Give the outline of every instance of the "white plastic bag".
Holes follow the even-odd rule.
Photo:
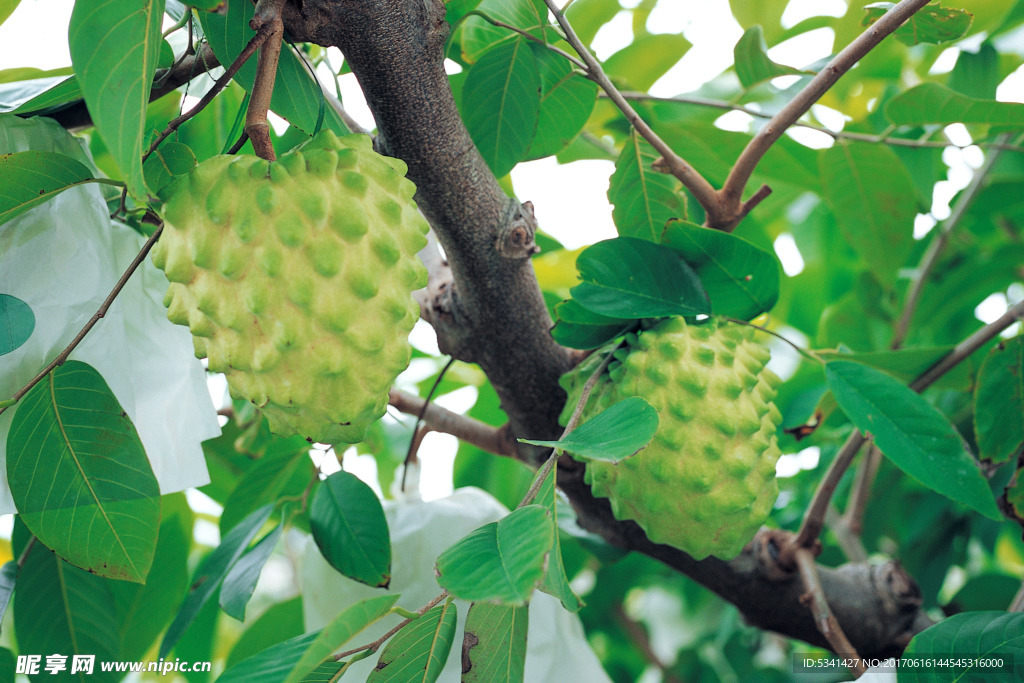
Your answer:
[[[163,494],[205,484],[209,479],[200,443],[220,433],[201,363],[194,356],[189,331],[168,321],[162,302],[167,280],[147,259],[138,269],[107,313],[69,357],[92,365],[100,372],[138,431]],[[19,347],[0,356],[0,399],[9,398],[58,355],[89,320],[145,242],[133,229],[110,220],[98,184],[87,184],[66,191],[0,227],[0,293],[17,298],[30,307],[36,320],[30,337]],[[70,156],[97,172],[83,144],[48,118],[25,119],[4,114],[0,116],[0,154],[32,150],[56,152]],[[6,478],[6,439],[17,405],[0,415],[0,514],[16,512]]]
[[[324,627],[345,608],[360,600],[386,593],[401,594],[400,605],[411,610],[419,608],[440,593],[434,572],[434,564],[439,553],[477,527],[508,515],[508,510],[489,494],[477,488],[467,487],[456,490],[451,496],[428,502],[416,500],[384,503],[391,536],[393,562],[390,589],[372,588],[342,576],[323,559],[312,538],[307,539],[301,571],[302,596],[306,629],[312,630]],[[579,681],[590,683],[611,683],[587,641],[579,618],[565,610],[555,598],[537,591],[530,602],[525,679],[531,683],[565,683]],[[461,646],[468,603],[457,600],[458,624],[453,647],[438,683],[458,683],[461,675]],[[392,615],[373,625],[347,646],[355,647],[373,641],[399,622],[400,618]],[[345,674],[354,681],[365,680],[376,664],[379,653],[353,665]]]

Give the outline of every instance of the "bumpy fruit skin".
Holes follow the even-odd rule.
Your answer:
[[[389,387],[411,359],[408,335],[420,312],[410,292],[426,284],[426,272],[415,255],[425,245],[427,226],[412,200],[416,187],[404,177],[404,163],[375,153],[367,136],[338,137],[327,130],[272,164],[253,156],[218,156],[203,162],[163,191],[165,228],[151,258],[171,282],[165,298],[169,320],[190,327],[197,357],[208,357],[210,370],[225,373],[233,395],[253,401],[268,417],[272,431],[324,443],[357,442],[385,409]]]
[[[677,547],[699,560],[711,554],[726,559],[736,556],[764,522],[778,495],[774,468],[780,454],[775,431],[782,417],[773,403],[779,379],[765,367],[770,353],[752,340],[750,327],[712,321],[701,325],[687,325],[682,318],[672,318],[630,337],[592,393],[583,415],[586,420],[626,397],[641,396],[659,412],[659,428],[651,443],[637,454],[616,464],[588,461],[585,476],[595,495],[609,499],[616,519],[636,521],[652,541]],[[569,397],[562,421],[570,416],[587,379],[604,356],[596,354],[561,379]]]

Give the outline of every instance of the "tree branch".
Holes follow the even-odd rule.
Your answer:
[[[538,439],[558,438],[558,416],[566,397],[557,379],[572,366],[571,353],[554,342],[549,333],[551,322],[527,253],[511,253],[501,248],[501,239],[511,224],[520,220],[531,230],[537,226],[528,210],[506,196],[472,142],[457,109],[444,68],[444,47],[448,32],[443,4],[436,0],[382,0],[371,4],[354,0],[306,1],[299,7],[291,3],[285,6],[285,24],[293,39],[340,47],[360,85],[378,126],[377,148],[383,153],[403,159],[408,164],[408,177],[417,185],[416,201],[443,247],[451,274],[451,282],[433,297],[421,298],[426,319],[434,325],[442,352],[464,361],[478,363],[497,391],[515,434]],[[536,464],[545,449],[519,445],[519,452]]]
[[[814,555],[805,547],[796,552],[796,562],[803,584],[807,591],[803,597],[803,601],[808,607],[819,630],[829,643],[834,652],[850,656],[856,664],[850,669],[859,676],[866,670],[856,652],[832,612],[825,594],[814,560]]]
[[[974,146],[985,149],[1024,153],[1024,147],[1007,143],[999,139],[993,142],[971,142],[967,144],[957,144],[948,140],[924,140],[892,137],[890,131],[877,134],[861,133],[846,131],[835,131],[823,126],[798,120],[792,123],[792,127],[798,127],[822,133],[836,140],[845,140],[919,149],[931,148],[942,149],[950,147],[964,149]],[[748,106],[727,101],[684,95],[668,97],[656,96],[641,92],[623,91],[622,96],[629,101],[650,101],[693,105],[728,111],[737,111],[756,118],[769,119],[775,114],[759,111]],[[608,97],[603,94],[598,97]]]
[[[510,423],[501,429],[511,443],[515,437],[554,439],[562,431],[557,422],[566,397],[557,379],[573,365],[574,354],[554,343],[549,334],[550,321],[527,255],[508,256],[497,247],[505,228],[523,217],[516,204],[506,197],[472,143],[454,103],[443,66],[443,48],[447,30],[443,5],[437,0],[304,0],[300,7],[290,3],[284,8],[287,31],[297,40],[340,47],[360,83],[379,129],[378,147],[384,152],[403,159],[418,190],[416,199],[443,246],[450,265],[450,284],[435,296],[421,299],[445,353],[481,366],[498,393]],[[762,533],[733,561],[708,558],[699,562],[672,547],[651,543],[635,523],[616,520],[606,499],[595,498],[584,478],[584,466],[566,457],[557,462],[559,484],[574,506],[580,524],[618,546],[644,553],[683,573],[737,605],[751,624],[828,648],[828,644],[799,600],[805,590],[797,574],[781,572],[775,561],[780,541]],[[838,569],[819,567],[820,581],[834,613],[858,652],[868,657],[898,654],[911,635],[930,621],[920,611],[920,598],[913,580],[894,562],[881,565],[847,565]],[[546,450],[512,445],[489,448],[537,466]],[[410,412],[418,412],[421,400],[392,392],[391,402]],[[424,416],[431,425],[433,405]]]
[[[514,457],[516,453],[516,443],[506,427],[496,428],[469,417],[460,415],[421,398],[392,388],[389,394],[389,404],[404,413],[418,417],[422,415],[422,421],[434,431],[450,434],[495,455]]]
[[[565,34],[566,39],[585,63],[588,78],[597,83],[642,137],[650,143],[662,157],[664,168],[684,184],[706,211],[710,221],[712,216],[717,216],[721,208],[716,190],[703,176],[671,149],[650,127],[638,114],[609,79],[596,59],[579,38],[563,13],[553,0],[544,0]]]
[[[739,207],[743,191],[757,165],[771,146],[826,92],[851,68],[873,48],[931,0],[902,0],[840,52],[784,107],[766,124],[750,142],[739,156],[723,186],[721,202],[727,207]],[[734,213],[736,222],[742,218],[737,209]],[[730,230],[732,226],[715,226]]]
[[[1000,149],[993,149],[988,153],[982,166],[976,170],[968,186],[959,197],[952,210],[950,215],[942,224],[937,235],[931,242],[921,260],[907,295],[904,307],[898,320],[890,347],[895,349],[900,347],[905,339],[918,305],[923,288],[950,238],[984,183],[1000,154]],[[1008,141],[1010,135],[1004,133],[997,139],[1001,143]]]
[[[155,73],[153,86],[150,95],[150,102],[154,101],[166,95],[195,78],[219,66],[219,62],[208,44],[204,42],[197,52],[185,57],[169,69],[159,70]],[[52,114],[52,118],[65,128],[73,132],[92,126],[93,122],[83,99],[66,108]]]

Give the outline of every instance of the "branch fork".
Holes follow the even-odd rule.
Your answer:
[[[673,175],[690,191],[705,210],[707,227],[729,232],[772,192],[767,185],[762,186],[747,199],[742,199],[743,192],[756,167],[772,145],[860,59],[931,0],[902,0],[830,61],[791,102],[768,121],[740,154],[722,188],[718,191],[697,171],[669,147],[638,114],[607,76],[594,56],[578,37],[554,0],[545,0],[569,43],[582,59],[586,77],[596,82],[642,137],[652,145],[661,156],[655,163],[655,170]]]

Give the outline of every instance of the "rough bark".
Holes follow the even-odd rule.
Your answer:
[[[551,324],[526,251],[514,247],[523,241],[522,226],[532,231],[532,212],[508,199],[472,143],[457,111],[443,67],[443,48],[448,29],[439,0],[308,0],[286,7],[285,25],[293,39],[340,47],[357,78],[378,124],[380,150],[404,160],[418,189],[416,200],[432,225],[450,261],[452,280],[436,290],[425,311],[438,333],[442,349],[460,359],[480,364],[497,390],[514,436],[553,439],[561,431],[556,420],[566,398],[556,379],[571,366],[571,353],[555,344],[548,333]],[[762,533],[738,558],[728,562],[712,558],[698,562],[678,550],[650,543],[634,523],[614,520],[606,500],[595,499],[582,479],[583,467],[565,458],[559,468],[559,483],[576,508],[581,524],[617,545],[643,552],[684,573],[736,605],[752,624],[827,647],[800,600],[803,589],[797,576],[782,572],[773,560],[772,533]],[[861,656],[885,656],[901,651],[911,635],[929,622],[920,610],[918,588],[896,563],[874,566],[855,564],[833,569],[820,567],[822,583],[837,618]],[[536,454],[522,450],[519,457],[531,462]]]

